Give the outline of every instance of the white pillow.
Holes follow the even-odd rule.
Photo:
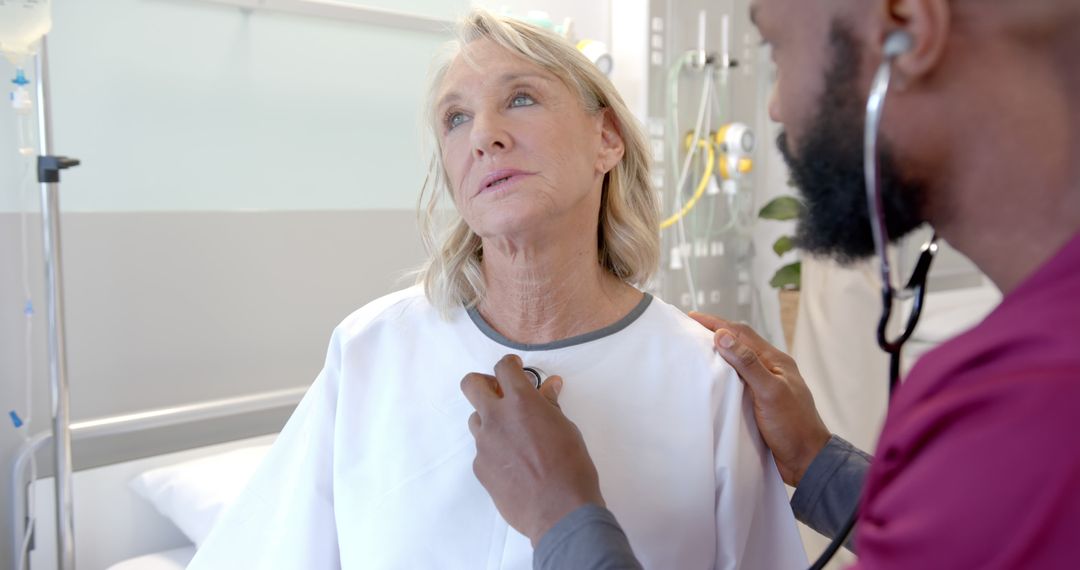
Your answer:
[[[156,510],[171,521],[197,546],[201,546],[221,512],[234,501],[247,484],[270,447],[266,444],[242,448],[144,472],[129,482],[131,489],[152,504]]]

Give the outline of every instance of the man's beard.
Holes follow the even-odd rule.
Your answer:
[[[826,88],[812,122],[796,152],[791,149],[785,133],[780,134],[777,144],[791,171],[793,182],[801,190],[806,207],[796,230],[796,246],[810,253],[830,256],[845,264],[874,255],[875,249],[867,205],[863,161],[863,150],[865,111],[864,102],[859,100],[856,84],[859,64],[858,49],[854,35],[840,24],[834,24],[831,34],[833,60],[826,77]],[[879,147],[879,172],[888,236],[893,240],[903,237],[924,223],[921,214],[926,186],[903,175],[887,144],[881,140]]]

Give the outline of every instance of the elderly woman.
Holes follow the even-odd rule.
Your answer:
[[[432,253],[418,286],[376,300],[345,319],[333,334],[324,368],[242,496],[221,519],[190,568],[530,569],[533,546],[502,519],[472,471],[475,445],[466,425],[472,408],[459,389],[459,379],[473,370],[488,369],[506,353],[518,354],[526,364],[566,378],[559,402],[577,422],[599,468],[604,498],[622,523],[645,567],[662,569],[725,568],[796,568],[806,563],[780,478],[759,436],[737,375],[711,349],[712,335],[677,310],[637,289],[658,264],[658,208],[649,182],[647,145],[611,84],[564,40],[526,24],[477,12],[464,21],[458,53],[435,75],[430,106],[437,147],[426,217],[434,216],[440,195],[449,194],[458,215],[442,239],[427,239]]]

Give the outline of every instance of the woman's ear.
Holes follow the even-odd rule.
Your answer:
[[[623,158],[625,151],[625,144],[620,129],[613,112],[610,108],[606,108],[601,111],[601,148],[598,156],[597,167],[600,172],[606,173],[611,171]]]

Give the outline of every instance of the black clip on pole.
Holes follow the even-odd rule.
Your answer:
[[[60,182],[60,171],[69,168],[80,165],[80,160],[72,158],[59,156],[38,156],[38,183],[56,183]]]

